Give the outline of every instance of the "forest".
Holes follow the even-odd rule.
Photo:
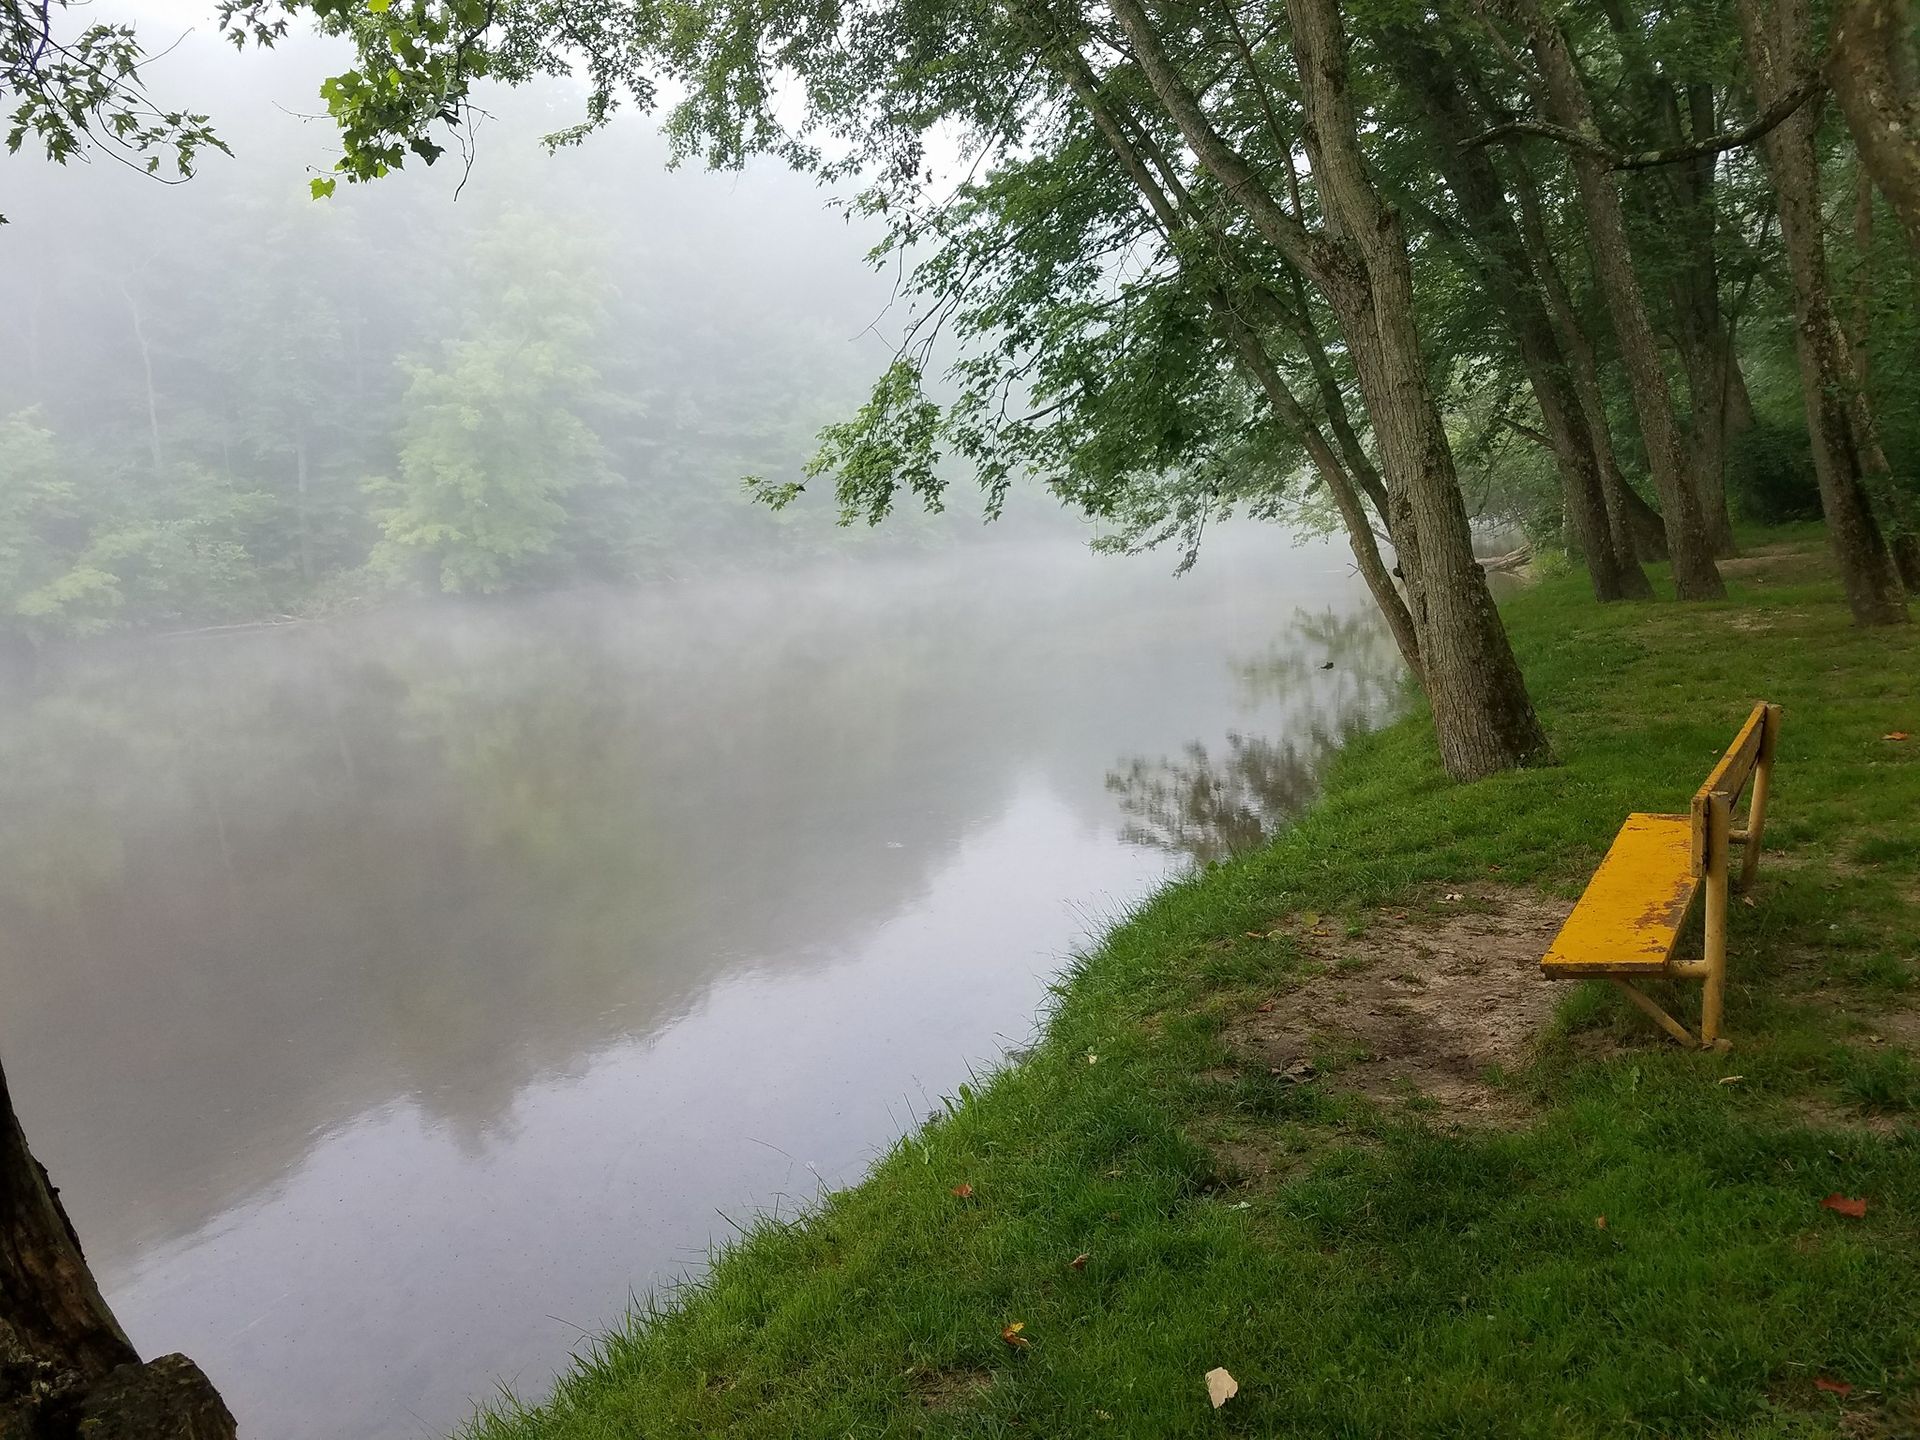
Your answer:
[[[1066,513],[1107,550],[1167,549],[1174,566],[1203,562],[1208,527],[1233,514],[1341,536],[1419,694],[1440,768],[1455,783],[1541,769],[1558,757],[1474,548],[1477,524],[1522,525],[1544,569],[1578,573],[1595,606],[1713,606],[1747,525],[1819,520],[1853,627],[1907,625],[1920,563],[1920,31],[1905,0],[1098,0],[688,0],[218,0],[211,21],[244,61],[297,56],[314,30],[329,44],[311,86],[330,128],[324,167],[218,189],[219,167],[254,138],[225,126],[214,98],[161,88],[144,29],[59,0],[0,0],[0,77],[11,148],[55,163],[0,193],[0,247],[35,229],[41,255],[0,271],[0,628],[28,651],[121,628],[178,629],[323,615],[406,597],[651,581],[835,550],[867,532],[950,539],[973,527],[943,510],[972,488],[986,517]],[[809,321],[805,284],[709,285],[671,255],[720,243],[672,210],[569,180],[568,162],[602,146],[625,168],[782,166],[834,208],[879,281],[875,326],[858,348]],[[75,162],[93,157],[121,189],[167,181],[111,219],[67,197]],[[46,1328],[93,1366],[125,1350],[86,1304]],[[0,1176],[50,1215],[16,1132],[0,1135]],[[544,134],[549,156],[495,154],[497,116]],[[476,186],[459,208],[409,182],[423,172]],[[190,225],[141,220],[206,188]],[[618,123],[635,111],[658,122],[659,145]],[[42,1214],[40,1244],[66,1264],[56,1224]]]

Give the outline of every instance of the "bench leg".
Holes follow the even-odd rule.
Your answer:
[[[1614,985],[1637,1007],[1647,1014],[1674,1038],[1690,1048],[1696,1047],[1699,1043],[1690,1031],[1656,1002],[1630,982],[1618,977],[1609,977]]]
[[[1714,794],[1708,800],[1706,857],[1704,935],[1704,966],[1700,1045],[1704,1048],[1724,1047],[1719,1037],[1723,1014],[1726,962],[1727,918],[1729,891],[1729,842],[1731,827],[1730,803],[1726,797]],[[1757,852],[1757,843],[1748,847]]]

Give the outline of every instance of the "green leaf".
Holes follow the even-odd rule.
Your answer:
[[[310,183],[310,191],[312,198],[316,200],[331,197],[334,193],[337,181],[332,177],[316,177]]]
[[[392,0],[368,0],[369,10],[375,14],[384,14],[389,10]]]

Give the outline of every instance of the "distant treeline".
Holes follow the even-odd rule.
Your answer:
[[[450,184],[374,187],[322,204],[306,198],[297,161],[255,149],[171,191],[123,174],[54,173],[15,208],[0,291],[9,343],[0,346],[0,629],[36,642],[130,627],[192,626],[355,607],[395,594],[500,592],[582,581],[656,579],[874,544],[899,546],[978,529],[978,514],[879,532],[840,529],[829,497],[776,514],[744,493],[742,476],[795,474],[821,428],[857,403],[877,353],[859,331],[885,303],[885,284],[858,269],[859,244],[806,182],[772,176],[782,207],[763,231],[741,233],[722,180],[666,175],[643,135],[580,164],[533,155],[491,188],[449,204]],[[496,136],[493,159],[514,151]]]

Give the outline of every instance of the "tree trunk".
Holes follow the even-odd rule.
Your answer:
[[[1824,515],[1852,615],[1859,625],[1905,623],[1907,614],[1901,587],[1869,502],[1864,469],[1878,455],[1864,396],[1856,390],[1854,365],[1833,307],[1826,267],[1815,141],[1819,110],[1806,105],[1763,137],[1763,148],[1773,181],[1794,295],[1796,352]],[[1767,106],[1795,83],[1807,64],[1808,21],[1802,0],[1739,0],[1745,52],[1758,105]]]
[[[87,1440],[130,1440],[142,1433],[160,1440],[232,1440],[234,1424],[203,1375],[181,1356],[171,1356],[144,1366],[98,1290],[56,1191],[30,1152],[12,1104],[4,1070],[0,1068],[0,1436],[7,1440],[71,1440],[85,1424]],[[225,1429],[207,1428],[216,1413],[225,1419]]]
[[[1380,202],[1361,161],[1338,14],[1330,0],[1291,0],[1288,7],[1307,114],[1306,147],[1332,233],[1310,231],[1277,202],[1259,174],[1218,132],[1168,55],[1139,0],[1108,0],[1149,85],[1203,165],[1242,209],[1260,235],[1303,271],[1329,300],[1352,354],[1382,459],[1389,496],[1389,529],[1401,562],[1443,764],[1456,779],[1471,779],[1547,758],[1550,751],[1475,557],[1444,428],[1430,390],[1413,320],[1410,266],[1398,221]]]
[[[1664,525],[1658,512],[1635,491],[1619,465],[1602,388],[1596,349],[1577,315],[1546,231],[1537,190],[1523,157],[1513,157],[1523,234],[1535,272],[1539,275],[1557,336],[1566,356],[1599,465],[1616,552],[1643,561],[1665,560],[1668,556]]]
[[[1856,162],[1856,194],[1853,235],[1856,264],[1851,323],[1847,335],[1854,363],[1854,386],[1864,405],[1868,403],[1873,279],[1873,245],[1874,187],[1871,175],[1863,163]],[[1912,505],[1887,473],[1883,473],[1881,494],[1890,532],[1886,540],[1897,573],[1909,595],[1920,595],[1920,527]],[[1880,471],[1890,472],[1882,452],[1874,457]]]
[[[309,491],[310,469],[305,427],[296,425],[294,446],[296,466],[296,515],[299,563],[303,580],[311,584],[314,576],[314,568],[309,519]]]
[[[1546,758],[1550,751],[1476,558],[1444,424],[1434,400],[1415,322],[1411,266],[1399,218],[1384,205],[1365,165],[1348,77],[1346,44],[1335,0],[1288,0],[1287,10],[1306,120],[1305,147],[1322,206],[1360,263],[1329,266],[1329,300],[1340,314],[1383,457],[1391,505],[1407,522],[1391,526],[1406,574],[1444,763],[1455,778],[1474,778]],[[1400,542],[1403,534],[1413,539],[1414,555]]]
[[[1833,39],[1824,71],[1853,135],[1861,159],[1890,204],[1916,254],[1920,254],[1920,54],[1916,53],[1915,18],[1910,0],[1836,0]]]
[[[1477,251],[1480,270],[1488,295],[1511,329],[1537,403],[1561,481],[1564,511],[1576,549],[1585,557],[1596,599],[1652,598],[1652,587],[1629,545],[1616,551],[1595,445],[1524,242],[1509,208],[1506,189],[1486,149],[1465,144],[1482,127],[1455,75],[1458,62],[1438,53],[1414,30],[1397,30],[1388,37],[1391,61],[1407,88],[1418,98],[1432,128],[1442,174],[1453,193]]]
[[[1716,156],[1698,154],[1654,169],[1625,196],[1647,214],[1647,231],[1662,238],[1662,262],[1679,353],[1688,379],[1690,483],[1694,486],[1716,558],[1729,558],[1737,553],[1724,484],[1728,445],[1735,432],[1730,409],[1738,367],[1729,327],[1723,322],[1717,249]],[[1717,133],[1713,86],[1694,82],[1683,89],[1648,55],[1638,25],[1615,0],[1606,0],[1604,7],[1644,114],[1640,135],[1650,149],[1674,150]]]
[[[1726,590],[1713,559],[1711,537],[1687,463],[1673,412],[1672,398],[1637,275],[1614,174],[1596,153],[1575,145],[1568,150],[1588,222],[1596,274],[1608,303],[1647,450],[1649,468],[1661,502],[1677,595],[1683,600],[1723,598]],[[1555,123],[1598,142],[1591,104],[1565,38],[1535,0],[1508,0],[1509,8],[1524,27],[1544,80]]]
[[[120,289],[128,309],[135,338],[143,369],[150,452],[153,469],[156,475],[162,470],[164,458],[157,402],[157,395],[150,349],[144,330],[141,313],[130,291],[122,284]]]

